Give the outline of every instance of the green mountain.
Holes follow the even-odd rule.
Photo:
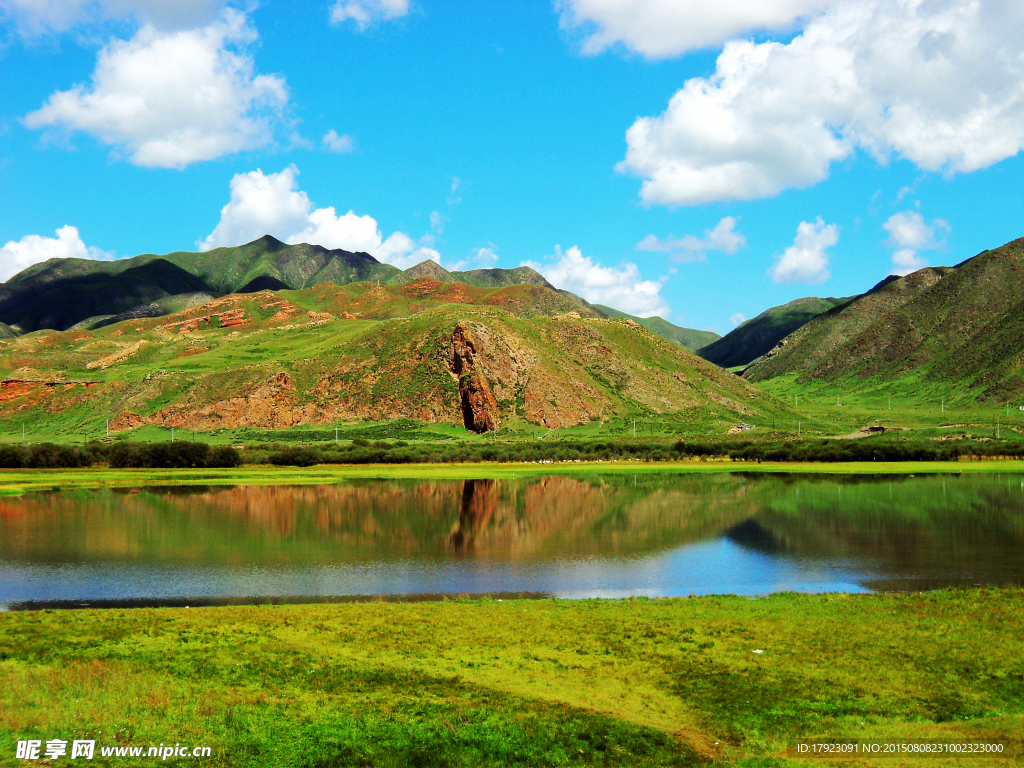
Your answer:
[[[326,283],[344,285],[363,281],[402,284],[424,277],[482,287],[496,287],[525,284],[554,288],[539,273],[527,267],[450,272],[431,260],[404,271],[378,261],[368,254],[334,250],[307,244],[288,245],[268,235],[245,245],[202,252],[176,252],[164,255],[146,254],[114,261],[99,261],[83,259],[53,259],[27,268],[0,286],[0,326],[18,334],[44,329],[64,330],[80,324],[106,323],[132,317],[157,316],[183,308],[172,298],[199,295],[213,297],[264,290],[303,289]],[[564,290],[561,294],[589,310],[589,303]]]
[[[822,314],[794,332],[743,374],[752,381],[765,381],[782,375],[795,375],[798,382],[863,386],[901,381],[910,388],[933,386],[961,393],[980,400],[1002,402],[1024,396],[1024,239],[1018,239],[994,250],[984,252],[956,266],[923,269],[901,278],[889,277],[865,294]]]
[[[718,334],[710,331],[696,330],[677,326],[658,316],[647,318],[636,317],[604,305],[593,305],[599,312],[607,317],[629,319],[639,324],[659,336],[673,342],[686,349],[693,352],[721,338]]]
[[[108,417],[112,431],[159,427],[201,430],[329,425],[351,419],[381,421],[403,418],[461,426],[478,433],[494,429],[533,430],[613,423],[618,434],[626,434],[626,419],[645,418],[663,434],[728,429],[740,421],[765,423],[786,409],[766,393],[628,320],[605,318],[544,285],[475,286],[424,276],[409,282],[362,281],[343,286],[328,282],[306,289],[233,294],[206,301],[193,292],[186,307],[165,316],[143,316],[66,331],[42,331],[0,341],[0,431],[41,430],[58,438],[103,430]]]
[[[754,318],[744,322],[728,334],[696,350],[697,354],[710,362],[725,368],[730,368],[745,365],[770,351],[784,338],[820,314],[850,301],[854,297],[838,298],[806,297],[766,310]]]

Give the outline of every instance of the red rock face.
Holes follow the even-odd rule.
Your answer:
[[[487,381],[479,370],[476,360],[479,346],[467,325],[460,321],[453,330],[450,368],[453,374],[458,377],[462,412],[465,428],[480,433],[496,429],[498,425],[497,414],[497,405]]]

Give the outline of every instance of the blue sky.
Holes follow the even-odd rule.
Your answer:
[[[1021,148],[1024,142],[1024,12],[1014,3],[807,0],[692,2],[673,0],[568,0],[494,4],[397,0],[240,4],[203,0],[0,0],[0,244],[0,280],[49,256],[117,257],[238,244],[268,231],[283,239],[365,251],[403,267],[430,257],[450,268],[533,265],[563,288],[640,315],[662,314],[678,324],[727,332],[739,320],[803,295],[854,295],[893,272],[956,262],[1022,235]]]

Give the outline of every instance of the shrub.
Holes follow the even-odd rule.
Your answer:
[[[10,469],[13,468],[22,468],[27,465],[29,454],[27,450],[20,446],[14,446],[6,445],[0,447],[0,468]]]
[[[319,453],[313,449],[309,448],[286,448],[269,455],[269,461],[276,466],[289,466],[308,467],[321,463],[322,459]]]
[[[207,466],[218,468],[231,468],[240,466],[242,462],[241,456],[238,450],[230,446],[221,446],[215,448],[211,451]]]

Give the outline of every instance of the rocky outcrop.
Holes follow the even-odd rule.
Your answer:
[[[452,337],[449,363],[451,372],[458,380],[462,414],[465,427],[472,431],[481,433],[496,429],[498,425],[497,405],[488,383],[479,365],[479,344],[466,322],[459,322],[455,327]]]

